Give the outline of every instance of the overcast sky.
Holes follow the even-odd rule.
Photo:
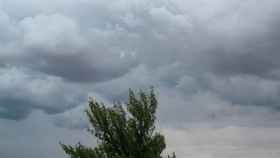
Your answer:
[[[166,135],[168,151],[175,151],[178,158],[280,158],[280,152],[280,18],[280,0],[253,0],[103,0],[0,0],[0,158],[57,158],[66,157],[58,145],[59,141],[70,144],[80,142],[94,146],[94,140],[86,131],[88,123],[84,113],[87,103],[88,97],[93,96],[98,100],[109,104],[115,101],[125,101],[128,88],[145,88],[154,85],[160,104],[158,108],[158,126],[160,131]]]

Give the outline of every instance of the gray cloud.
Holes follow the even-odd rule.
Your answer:
[[[95,144],[94,138],[91,140],[87,139],[91,136],[84,130],[72,130],[70,131],[64,128],[60,128],[53,125],[49,118],[46,114],[36,110],[31,113],[27,119],[18,121],[10,120],[6,120],[0,119],[0,125],[1,129],[0,136],[1,140],[0,147],[1,156],[5,158],[11,157],[16,158],[28,157],[29,158],[35,158],[40,157],[44,158],[55,157],[63,157],[65,156],[62,150],[59,145],[59,141],[69,144],[75,144],[79,141],[84,144],[91,146]]]
[[[65,90],[69,86],[87,88],[76,93],[88,95],[91,91],[96,91],[112,99],[123,96],[127,87],[139,87],[153,85],[177,89],[185,95],[193,95],[201,91],[208,91],[234,104],[248,104],[278,107],[278,73],[279,65],[277,61],[278,57],[277,53],[279,42],[277,27],[279,23],[277,16],[278,10],[277,1],[261,2],[257,4],[253,1],[241,2],[226,2],[218,0],[211,2],[176,1],[172,2],[164,1],[141,2],[121,0],[113,3],[84,1],[80,2],[67,1],[52,2],[48,5],[42,4],[37,1],[24,1],[19,4],[15,1],[1,2],[1,26],[0,31],[4,33],[1,37],[1,65],[6,69],[13,67],[27,69],[33,74],[40,73],[51,78],[57,78],[59,84],[65,84]],[[55,113],[69,109],[53,96],[51,105],[62,105],[55,108],[47,108],[36,101],[35,97],[25,96],[31,99],[22,99],[20,95],[13,95],[8,99],[3,96],[3,103],[6,98],[7,105],[3,106],[8,111],[12,110],[11,106],[7,106],[9,102],[23,101],[29,104],[34,103],[38,106],[28,106],[34,108],[39,107],[51,113]],[[83,100],[73,101],[69,107],[80,104]],[[258,10],[269,10],[261,15]],[[17,85],[6,89],[16,89]]]
[[[85,1],[64,0],[43,2],[36,0],[8,1],[0,0],[0,116],[6,127],[11,122],[11,130],[20,123],[13,122],[12,119],[25,124],[32,124],[29,118],[40,117],[31,113],[35,109],[44,111],[48,120],[56,125],[47,128],[54,129],[62,127],[63,132],[85,128],[87,123],[82,111],[85,107],[88,96],[96,96],[102,101],[109,103],[115,100],[120,101],[125,101],[128,88],[142,88],[154,85],[159,96],[160,103],[159,112],[160,126],[169,126],[174,130],[190,128],[192,132],[198,126],[204,127],[209,132],[229,134],[229,138],[219,138],[223,141],[238,139],[235,145],[241,148],[230,148],[227,143],[225,150],[233,153],[229,154],[216,150],[222,145],[214,146],[213,152],[207,149],[200,156],[198,152],[201,148],[194,147],[189,156],[206,157],[232,157],[256,157],[243,149],[254,152],[261,147],[265,147],[258,155],[264,155],[270,152],[272,157],[279,154],[274,149],[280,142],[275,142],[275,146],[269,146],[272,137],[279,138],[274,135],[261,145],[249,148],[247,142],[253,143],[253,138],[248,140],[244,133],[255,130],[264,130],[264,135],[278,131],[279,123],[279,86],[280,66],[278,62],[279,56],[279,1],[273,0],[258,2],[253,0],[243,1],[231,1],[215,0],[211,1],[176,0],[172,1],[166,0],[118,0],[113,2],[108,0]],[[241,134],[237,136],[230,132],[236,133],[236,129],[241,130]],[[11,152],[7,151],[5,157],[13,157]],[[202,142],[206,144],[208,139],[203,138]],[[184,133],[179,139],[189,135]],[[193,139],[199,139],[201,133]],[[17,144],[15,139],[11,146]],[[29,135],[27,131],[25,136]]]
[[[68,83],[63,82],[60,78],[53,77],[19,68],[8,67],[0,69],[0,77],[1,95],[0,99],[1,103],[1,117],[15,119],[19,119],[23,118],[33,109],[41,109],[49,113],[55,113],[62,112],[69,108],[75,107],[79,103],[85,99],[87,94],[78,89],[78,86],[72,85]]]
[[[243,127],[229,126],[231,127],[219,128],[197,127],[190,129],[178,129],[176,130],[168,128],[162,131],[167,135],[167,142],[169,143],[170,147],[169,151],[176,151],[178,157],[203,158],[211,158],[216,157],[220,158],[225,157],[234,158],[232,157],[248,158],[246,157],[259,158],[266,157],[275,158],[279,156],[278,148],[279,146],[279,135],[278,137],[279,128],[253,128]]]

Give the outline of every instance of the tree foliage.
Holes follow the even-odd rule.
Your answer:
[[[86,111],[91,127],[89,130],[98,140],[98,145],[94,148],[87,147],[79,143],[74,146],[72,146],[61,144],[64,151],[72,158],[162,158],[162,152],[166,146],[164,136],[155,131],[155,123],[156,117],[155,115],[158,104],[153,88],[152,87],[148,93],[141,90],[137,93],[130,89],[129,92],[128,102],[124,105],[116,102],[113,107],[109,107],[92,99],[89,102],[89,107]],[[175,158],[174,152],[172,156],[166,156],[169,158]]]

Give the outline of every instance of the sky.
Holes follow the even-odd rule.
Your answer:
[[[59,145],[59,141],[70,145],[80,142],[91,146],[95,146],[95,140],[87,131],[88,123],[84,112],[89,96],[109,105],[116,101],[126,102],[128,88],[139,89],[154,86],[159,102],[157,127],[166,137],[168,152],[175,151],[178,158],[278,158],[280,154],[280,51],[280,0],[259,1],[255,0],[116,0],[48,0],[0,0],[0,158],[57,158],[66,157]]]

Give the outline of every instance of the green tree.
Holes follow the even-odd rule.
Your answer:
[[[74,146],[72,146],[61,144],[64,151],[72,158],[162,158],[162,152],[166,146],[164,136],[155,131],[155,124],[156,116],[155,115],[158,104],[153,88],[151,88],[149,92],[140,91],[136,93],[130,89],[129,92],[128,102],[124,105],[116,102],[113,107],[109,107],[92,99],[89,102],[89,108],[85,111],[88,117],[92,128],[88,129],[98,140],[98,145],[94,148],[87,147],[79,143]],[[172,156],[167,155],[168,158],[175,158],[175,154],[173,152]]]

